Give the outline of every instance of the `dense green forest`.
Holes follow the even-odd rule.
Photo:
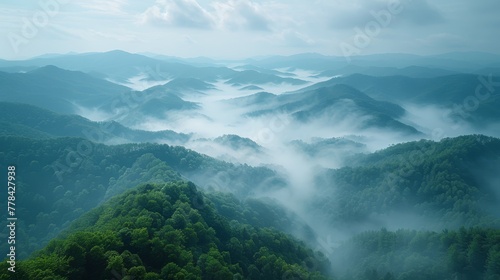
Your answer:
[[[94,142],[105,143],[113,143],[117,144],[121,143],[140,142],[157,142],[159,141],[178,144],[184,143],[190,139],[190,135],[178,133],[169,130],[154,132],[130,129],[114,121],[98,122],[94,122],[77,115],[64,115],[30,105],[18,103],[0,102],[0,125],[0,136],[16,136],[41,139],[45,138],[68,137],[82,137]]]
[[[332,261],[337,279],[346,280],[350,279],[371,280],[430,280],[479,279],[496,280],[500,279],[500,229],[462,228],[455,231],[446,230],[439,232],[400,230],[393,232],[385,230],[365,232],[354,237],[350,240],[334,250]]]
[[[358,155],[349,160],[349,166],[334,170],[325,171],[317,178],[317,192],[308,208],[324,221],[338,227],[347,227],[361,232],[368,223],[373,228],[387,227],[440,230],[444,228],[457,229],[462,226],[500,227],[500,192],[496,183],[499,178],[497,167],[500,162],[500,139],[478,135],[444,139],[439,142],[424,140],[396,145],[372,154]]]
[[[43,249],[28,260],[17,263],[15,275],[7,270],[8,262],[3,262],[0,271],[0,279],[110,279],[114,277],[121,279],[261,279],[327,279],[323,274],[330,268],[328,260],[320,253],[315,253],[289,236],[271,229],[254,227],[235,220],[230,221],[217,213],[212,204],[202,193],[198,192],[194,184],[186,182],[177,182],[157,185],[147,184],[131,190],[114,198],[84,215],[74,223],[60,238],[53,240]]]
[[[20,218],[17,236],[21,244],[18,248],[19,256],[24,258],[54,237],[72,221],[107,199],[141,183],[153,182],[157,183],[189,179],[208,189],[220,191],[230,191],[243,197],[258,189],[284,186],[284,182],[275,172],[263,167],[256,168],[245,165],[235,165],[219,161],[184,148],[155,144],[130,144],[111,146],[93,143],[83,138],[61,138],[42,140],[14,137],[0,137],[0,157],[4,163],[16,165],[18,185],[17,192],[17,214]],[[3,218],[7,212],[1,212]]]
[[[500,156],[500,139],[477,135],[445,139],[438,142],[425,140],[394,145],[378,152],[353,156],[345,167],[333,170],[320,170],[315,182],[317,192],[306,205],[306,216],[300,217],[273,199],[251,198],[257,192],[286,187],[286,180],[270,169],[225,163],[180,147],[156,144],[130,144],[111,146],[93,143],[84,138],[55,138],[39,140],[19,137],[0,136],[0,145],[5,148],[0,154],[5,163],[16,164],[18,187],[17,215],[21,218],[17,229],[19,258],[17,279],[110,279],[119,275],[135,279],[230,279],[322,279],[324,274],[338,279],[499,279],[500,261],[498,205],[499,193],[495,184]],[[335,230],[327,237],[335,239],[335,244],[317,243],[322,237],[305,217],[310,217]],[[299,244],[285,233],[293,234],[307,243]],[[199,192],[189,180],[193,181],[208,192]],[[326,254],[309,251],[305,244]],[[303,143],[296,142],[299,148],[311,148]],[[154,183],[137,187],[145,182]],[[344,233],[343,238],[334,235]]]
[[[46,54],[32,59],[11,61],[0,59],[0,168],[0,184],[4,185],[1,235],[0,279],[45,280],[81,279],[144,280],[162,279],[359,280],[500,280],[500,187],[499,81],[500,56],[495,54],[460,52],[438,55],[385,54],[328,56],[312,53],[283,56],[258,56],[239,60],[216,60],[205,57],[183,58],[151,53],[134,54],[118,50],[101,53]],[[199,27],[189,23],[189,13],[180,14],[182,23],[168,13],[189,8],[218,17],[193,0],[173,5],[159,1],[152,7],[142,10],[143,28],[167,19],[174,35],[176,27]],[[283,24],[265,18],[268,6],[267,5],[234,6],[241,20],[223,22],[227,26],[275,29]],[[286,44],[320,41],[291,29],[278,36]],[[437,17],[447,16],[438,4],[406,8],[412,14],[432,11]],[[60,13],[57,22],[75,7],[51,11],[51,4],[41,3],[48,15]],[[111,8],[130,14],[137,6],[115,5]],[[256,19],[248,8],[257,8],[264,17]],[[29,56],[30,47],[20,48],[19,57]],[[102,13],[98,5],[79,5]],[[28,24],[41,20],[39,10]],[[372,13],[377,21],[386,11]],[[4,11],[24,11],[13,6]],[[15,49],[25,44],[21,39]]]

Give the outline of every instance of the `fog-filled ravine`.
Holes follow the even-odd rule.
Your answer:
[[[0,164],[16,168],[16,278],[11,278],[9,257],[1,264],[1,279],[500,279],[500,75],[500,56],[483,53],[446,54],[439,56],[409,56],[406,60],[395,54],[358,56],[347,62],[341,57],[308,54],[225,61],[146,56],[117,50],[103,53],[68,54],[14,61],[0,60]],[[1,232],[5,240],[13,233],[5,226]],[[0,177],[6,183],[9,175],[6,171]],[[6,220],[8,213],[3,210],[1,219]]]

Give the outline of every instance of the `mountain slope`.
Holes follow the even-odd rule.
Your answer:
[[[324,71],[317,75],[319,77],[330,77],[342,75],[343,76],[347,76],[355,74],[359,74],[378,77],[387,76],[403,76],[415,78],[430,78],[450,75],[454,74],[458,74],[458,72],[436,68],[425,67],[421,66],[408,66],[403,68],[387,67],[379,67],[375,66],[365,67],[354,65],[350,65],[339,69],[331,70]]]
[[[4,163],[15,164],[18,171],[17,182],[19,189],[16,204],[17,213],[23,218],[16,236],[21,244],[18,248],[18,257],[24,258],[54,237],[72,221],[101,202],[140,183],[154,182],[158,183],[188,179],[197,183],[204,188],[219,191],[229,191],[240,197],[244,197],[260,191],[284,188],[284,181],[277,173],[266,168],[229,164],[194,152],[181,147],[153,144],[130,144],[111,146],[94,143],[82,138],[59,138],[42,140],[14,137],[0,137],[0,158]],[[7,234],[5,226],[1,232]]]
[[[469,229],[461,228],[461,230],[436,232],[401,230],[393,232],[383,229],[379,231],[371,231],[355,236],[341,246],[333,250],[335,258],[333,260],[336,279],[367,279],[371,280],[394,279],[450,280],[459,279],[475,280],[484,279],[500,279],[500,229],[481,229],[477,228]]]
[[[104,143],[145,142],[153,142],[184,143],[189,140],[190,136],[185,134],[180,134],[173,131],[164,131],[154,132],[134,130],[127,128],[116,122],[94,122],[76,115],[62,115],[51,112],[47,110],[24,104],[0,102],[0,123],[4,123],[8,125],[0,127],[0,135],[13,136],[20,136],[32,138],[71,137],[81,137],[93,141]]]
[[[26,279],[41,279],[41,277],[63,277],[73,279],[106,279],[118,275],[141,279],[284,279],[288,277],[299,277],[303,279],[327,279],[319,273],[328,271],[328,262],[288,236],[273,230],[258,228],[236,222],[231,223],[217,213],[209,201],[199,193],[193,183],[172,183],[163,185],[143,185],[115,198],[85,215],[73,224],[70,231],[61,239],[53,241],[33,258],[20,263],[16,276]],[[4,268],[1,274],[11,273]]]
[[[130,90],[126,87],[122,86],[100,79],[91,76],[81,72],[64,70],[53,66],[46,66],[26,73],[10,73],[0,72],[0,90],[3,94],[0,97],[0,101],[26,103],[54,111],[60,113],[74,113],[78,110],[78,106],[97,107],[106,102],[111,102],[122,94]]]
[[[318,217],[340,229],[345,229],[354,233],[370,229],[385,227],[395,229],[403,228],[436,230],[457,228],[463,226],[500,227],[499,209],[500,193],[496,185],[500,178],[495,169],[500,163],[500,139],[477,135],[447,139],[437,142],[424,140],[396,145],[372,154],[353,157],[349,162],[349,166],[326,172],[318,178],[319,182],[311,209]]]
[[[166,84],[163,87],[178,91],[190,90],[195,91],[204,91],[216,88],[211,84],[195,78],[177,78],[170,81]]]
[[[245,71],[237,72],[231,76],[229,80],[224,83],[235,85],[249,85],[276,84],[280,84],[285,83],[295,85],[302,85],[308,82],[298,79],[292,78],[283,78],[279,76],[275,75],[258,72],[254,70],[243,70]]]
[[[434,105],[439,107],[452,109],[454,114],[458,115],[465,120],[471,121],[475,124],[480,126],[483,121],[491,122],[500,120],[500,115],[496,109],[500,106],[500,96],[496,92],[497,82],[498,78],[490,76],[482,76],[467,74],[462,74],[450,75],[432,78],[413,78],[401,76],[374,77],[359,74],[356,74],[345,77],[333,78],[327,81],[315,84],[299,91],[300,92],[341,84],[347,84],[359,90],[376,99],[389,101],[398,104],[405,104],[412,103],[420,105]]]
[[[141,55],[128,53],[123,51],[116,50],[102,53],[87,53],[61,56],[46,58],[38,58],[22,61],[0,61],[0,67],[25,66],[35,66],[42,67],[48,65],[54,65],[63,69],[79,71],[122,82],[127,82],[131,77],[143,76],[148,80],[160,81],[178,77],[191,78],[197,78],[209,81],[214,81],[219,78],[224,78],[234,73],[235,71],[225,67],[196,67],[183,63],[162,61]]]
[[[238,99],[233,100],[233,102],[247,103],[253,101],[262,108],[248,114],[251,116],[258,116],[280,112],[285,112],[292,115],[296,119],[303,122],[324,121],[326,126],[350,120],[352,121],[351,128],[362,129],[373,128],[393,130],[405,134],[420,134],[416,129],[397,120],[404,114],[405,110],[399,106],[390,102],[378,101],[359,91],[352,87],[344,85],[336,85],[332,86],[302,91],[298,93],[281,95],[273,97],[268,94],[262,93]]]

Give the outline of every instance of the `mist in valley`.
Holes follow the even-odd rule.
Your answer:
[[[157,71],[142,71],[120,81],[108,79],[105,86],[120,94],[110,94],[104,99],[71,102],[75,115],[62,115],[34,107],[24,108],[34,111],[40,120],[26,115],[20,122],[48,138],[54,131],[50,123],[64,124],[67,119],[77,125],[67,136],[80,137],[129,153],[132,161],[105,167],[113,157],[107,156],[98,162],[86,161],[103,148],[86,141],[66,150],[66,167],[58,162],[52,164],[54,175],[79,173],[80,168],[98,166],[114,176],[107,179],[101,176],[96,178],[103,181],[94,192],[105,191],[98,205],[106,203],[141,182],[160,183],[170,180],[184,180],[194,182],[206,196],[193,198],[194,206],[204,208],[203,199],[225,197],[229,194],[256,214],[272,217],[276,220],[248,220],[255,225],[272,227],[292,235],[316,251],[314,259],[303,260],[303,266],[314,272],[321,261],[329,259],[334,276],[359,278],[365,268],[377,266],[377,258],[386,254],[400,255],[399,259],[391,259],[376,271],[399,274],[420,270],[430,265],[429,256],[445,257],[442,248],[429,248],[420,252],[415,244],[437,242],[436,233],[444,234],[465,227],[489,227],[498,224],[498,183],[495,141],[487,136],[498,136],[496,116],[488,110],[499,97],[494,94],[463,114],[456,110],[457,97],[446,103],[434,97],[434,88],[423,90],[421,99],[400,97],[415,94],[413,89],[397,88],[398,98],[389,98],[394,82],[398,86],[400,77],[361,77],[374,85],[352,82],[360,76],[339,75],[329,76],[319,71],[298,68],[256,68],[246,65],[233,65],[229,68],[192,68],[200,75],[174,75],[159,66],[139,67]],[[215,208],[225,214],[232,206],[214,204]],[[465,99],[470,100],[467,91],[457,90]],[[14,113],[9,113],[6,121],[13,121]],[[416,79],[415,83],[422,87],[424,81]],[[81,191],[78,195],[79,199],[89,193]],[[356,263],[363,256],[367,263]],[[55,235],[59,232],[57,227],[50,234]],[[381,92],[388,96],[380,101]],[[420,261],[411,264],[412,257]],[[55,118],[47,123],[44,118]],[[167,145],[149,145],[145,142]]]
[[[9,1],[2,6],[0,74],[0,179],[5,185],[7,208],[0,215],[8,224],[0,229],[4,259],[0,265],[0,279],[216,279],[457,280],[500,280],[500,60],[498,30],[498,2],[403,0],[311,1],[202,0],[92,1],[43,0],[37,2]]]
[[[296,117],[296,113],[310,106],[306,103],[294,110],[282,106],[280,97],[294,94],[309,85],[329,80],[335,77],[316,78],[317,72],[296,69],[284,77],[290,76],[306,81],[304,85],[276,84],[258,84],[259,89],[248,89],[252,84],[229,85],[225,79],[210,83],[214,89],[206,90],[178,90],[174,94],[183,100],[197,105],[196,109],[180,110],[168,110],[153,117],[135,113],[133,118],[122,119],[111,116],[107,120],[116,120],[135,129],[150,131],[170,130],[191,135],[190,139],[181,145],[208,156],[237,164],[266,167],[276,171],[287,185],[276,188],[264,188],[257,186],[249,192],[250,196],[239,198],[270,198],[299,218],[300,227],[307,225],[312,231],[315,237],[300,235],[301,229],[290,229],[315,248],[330,256],[337,246],[358,233],[385,228],[389,230],[407,229],[440,231],[446,227],[439,218],[421,214],[419,210],[403,204],[389,211],[375,212],[356,220],[335,224],[327,213],[336,208],[336,187],[328,177],[328,172],[350,166],[356,159],[397,144],[424,139],[438,141],[446,137],[487,132],[475,130],[473,125],[461,119],[453,118],[451,108],[406,103],[402,106],[405,112],[398,120],[402,123],[413,127],[419,132],[410,134],[387,127],[366,127],[373,117],[359,109],[351,99],[344,99],[332,104],[321,115],[305,120]],[[239,180],[221,173],[211,175],[191,174],[205,191],[232,192],[231,185]],[[147,90],[147,86],[164,86],[168,81],[145,81],[133,77],[126,85],[133,90]],[[158,89],[137,99],[135,103],[118,114],[125,117],[150,98],[164,94],[164,90]],[[95,116],[103,116],[104,112],[82,110],[82,112]],[[260,101],[258,96],[267,96],[269,100]],[[178,144],[160,140],[159,143]],[[313,107],[315,100],[308,100]],[[288,69],[273,69],[277,71],[285,71]]]

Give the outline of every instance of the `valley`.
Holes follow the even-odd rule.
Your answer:
[[[498,188],[500,181],[499,78],[493,70],[500,57],[489,54],[487,62],[473,63],[468,55],[410,56],[403,59],[396,54],[358,56],[349,66],[339,57],[308,54],[228,61],[200,61],[154,57],[120,51],[61,55],[17,61],[0,60],[0,163],[17,167],[17,278],[12,278],[6,261],[1,266],[0,279],[163,279],[497,279],[500,275],[500,192]],[[8,237],[8,228],[3,227],[1,236]]]

